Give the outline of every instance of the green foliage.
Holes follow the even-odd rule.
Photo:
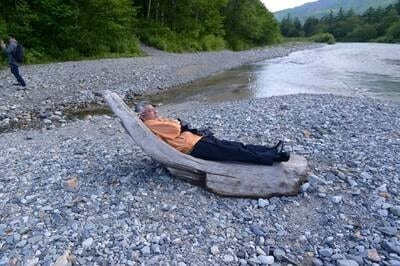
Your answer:
[[[320,34],[313,35],[311,38],[312,41],[321,43],[334,44],[336,43],[335,37],[332,34],[328,33],[318,33]]]
[[[393,42],[400,43],[400,21],[399,21],[395,23],[388,29],[386,36],[388,42]]]
[[[76,39],[77,43],[77,48],[80,53],[86,56],[100,55],[112,53],[133,53],[137,52],[137,47],[135,47],[135,39],[133,33],[134,16],[135,12],[130,1],[131,0],[106,0],[84,1],[82,0],[79,7],[83,12],[80,12],[77,18],[79,22],[77,26],[79,34]]]
[[[364,25],[360,25],[355,28],[354,31],[349,34],[347,38],[348,40],[358,42],[365,42],[369,40],[372,40],[378,37],[377,35],[377,31],[375,27],[375,26],[368,24]]]
[[[1,36],[5,36],[7,32],[7,27],[6,23],[4,19],[0,17],[0,39],[1,37]]]
[[[225,45],[225,41],[222,37],[218,37],[213,35],[207,35],[202,38],[202,46],[203,50],[208,51],[217,50],[221,50],[225,48],[226,44]]]
[[[146,43],[157,47],[164,50],[176,52],[187,51],[194,51],[217,50],[227,47],[237,50],[246,49],[256,46],[265,45],[279,41],[280,36],[277,22],[272,15],[259,0],[216,0],[212,1],[204,0],[190,0],[172,1],[152,0],[150,1],[134,1],[138,5],[139,19],[142,23],[138,32],[140,39]]]
[[[306,37],[310,37],[313,34],[318,32],[318,28],[319,20],[313,17],[310,17],[305,21],[303,29]]]
[[[85,58],[112,57],[136,55],[140,53],[138,39],[163,50],[174,52],[219,50],[229,47],[236,49],[244,49],[272,43],[279,41],[280,35],[278,25],[273,16],[259,0],[154,0],[4,0],[0,0],[0,37],[13,33],[26,49],[26,63],[49,62],[59,60],[73,60]]]
[[[280,37],[278,24],[272,15],[259,0],[230,0],[225,11],[226,18],[225,23],[226,34],[229,45],[236,50],[246,49],[253,46],[257,46],[275,43],[279,40]]]
[[[28,64],[35,64],[40,63],[51,62],[52,60],[52,59],[44,50],[34,49],[28,49],[25,51],[25,55],[24,62]],[[75,58],[79,58],[79,54],[78,56]]]
[[[179,34],[173,31],[169,28],[165,26],[162,26],[154,22],[141,24],[141,29],[138,33],[142,41],[150,45],[163,50],[171,52],[197,51],[201,51],[220,50],[225,48],[225,42],[223,38],[212,35],[213,34],[206,35],[199,39],[194,37],[190,34]]]
[[[400,18],[399,14],[397,10],[400,5],[400,1],[395,5],[391,5],[386,8],[368,8],[365,13],[361,15],[356,15],[354,11],[350,10],[345,12],[342,8],[336,15],[332,12],[320,19],[311,17],[307,19],[302,27],[299,27],[297,18],[293,19],[289,16],[283,19],[280,25],[282,34],[286,37],[301,37],[303,32],[305,36],[313,36],[313,39],[322,39],[327,38],[326,40],[330,42],[336,40],[341,41],[364,42],[370,41],[383,42],[398,42],[397,31]],[[324,35],[320,35],[322,32],[331,34],[334,40],[330,40]]]
[[[234,37],[229,40],[229,44],[232,50],[233,49],[235,51],[239,51],[249,49],[252,47],[247,40],[243,40],[237,37]]]
[[[1,0],[10,2],[6,9],[2,11],[0,19],[4,21],[5,29],[0,28],[0,33],[5,34],[5,32],[15,34],[17,38],[26,48],[26,63],[44,62],[58,60],[71,60],[89,57],[101,57],[139,54],[138,41],[133,32],[135,20],[135,11],[130,0],[93,0],[89,1],[79,0],[21,0],[17,1]]]
[[[297,18],[293,19],[289,14],[285,19],[283,19],[280,25],[280,28],[283,35],[287,37],[302,37],[306,35],[305,32],[302,27],[300,20]],[[310,29],[311,27],[317,25],[311,25],[311,20],[306,24],[308,33],[310,33]]]
[[[225,46],[224,39],[225,31],[223,22],[224,18],[223,9],[227,4],[227,0],[217,0],[213,1],[201,0],[186,0],[174,1],[152,0],[150,1],[134,1],[138,8],[139,21],[140,21],[138,33],[140,39],[144,42],[160,49],[172,52],[195,51],[200,51],[213,49],[223,49]]]

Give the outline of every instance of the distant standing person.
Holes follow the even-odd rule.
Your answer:
[[[17,79],[18,83],[12,85],[26,87],[26,84],[24,80],[19,73],[19,61],[16,54],[18,45],[18,43],[15,38],[15,37],[10,35],[9,38],[9,42],[7,46],[5,44],[3,40],[0,40],[0,45],[3,51],[7,56],[8,58],[8,62],[12,73],[15,77]]]

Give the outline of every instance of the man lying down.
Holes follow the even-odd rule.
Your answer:
[[[207,160],[218,161],[232,161],[265,165],[273,165],[274,162],[287,162],[290,158],[290,153],[284,150],[284,145],[283,141],[279,141],[274,147],[268,147],[260,145],[245,144],[238,142],[217,139],[210,130],[191,129],[187,124],[180,120],[171,119],[159,117],[154,106],[145,102],[141,102],[136,105],[135,110],[140,116],[140,118],[150,130],[164,141],[177,150],[191,156]]]

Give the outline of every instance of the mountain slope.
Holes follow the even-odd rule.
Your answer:
[[[313,16],[318,18],[328,14],[331,10],[336,13],[341,7],[346,10],[353,9],[356,13],[360,14],[367,10],[370,7],[385,7],[389,5],[397,2],[397,0],[318,0],[320,1],[305,4],[301,6],[295,8],[287,9],[274,13],[275,17],[280,21],[289,14],[293,17],[298,17],[302,20],[304,20],[308,17]]]

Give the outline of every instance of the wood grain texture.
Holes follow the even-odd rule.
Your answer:
[[[300,185],[307,179],[308,171],[308,166],[307,161],[304,157],[296,155],[292,155],[289,162],[268,166],[238,163],[208,161],[192,157],[176,150],[156,136],[144,125],[135,112],[130,109],[117,94],[105,90],[104,95],[106,101],[113,111],[120,119],[123,126],[137,145],[142,148],[144,152],[167,167],[171,173],[187,181],[204,184],[211,191],[220,195],[229,196],[246,197],[267,198],[272,196],[287,195],[294,195],[298,193]]]

